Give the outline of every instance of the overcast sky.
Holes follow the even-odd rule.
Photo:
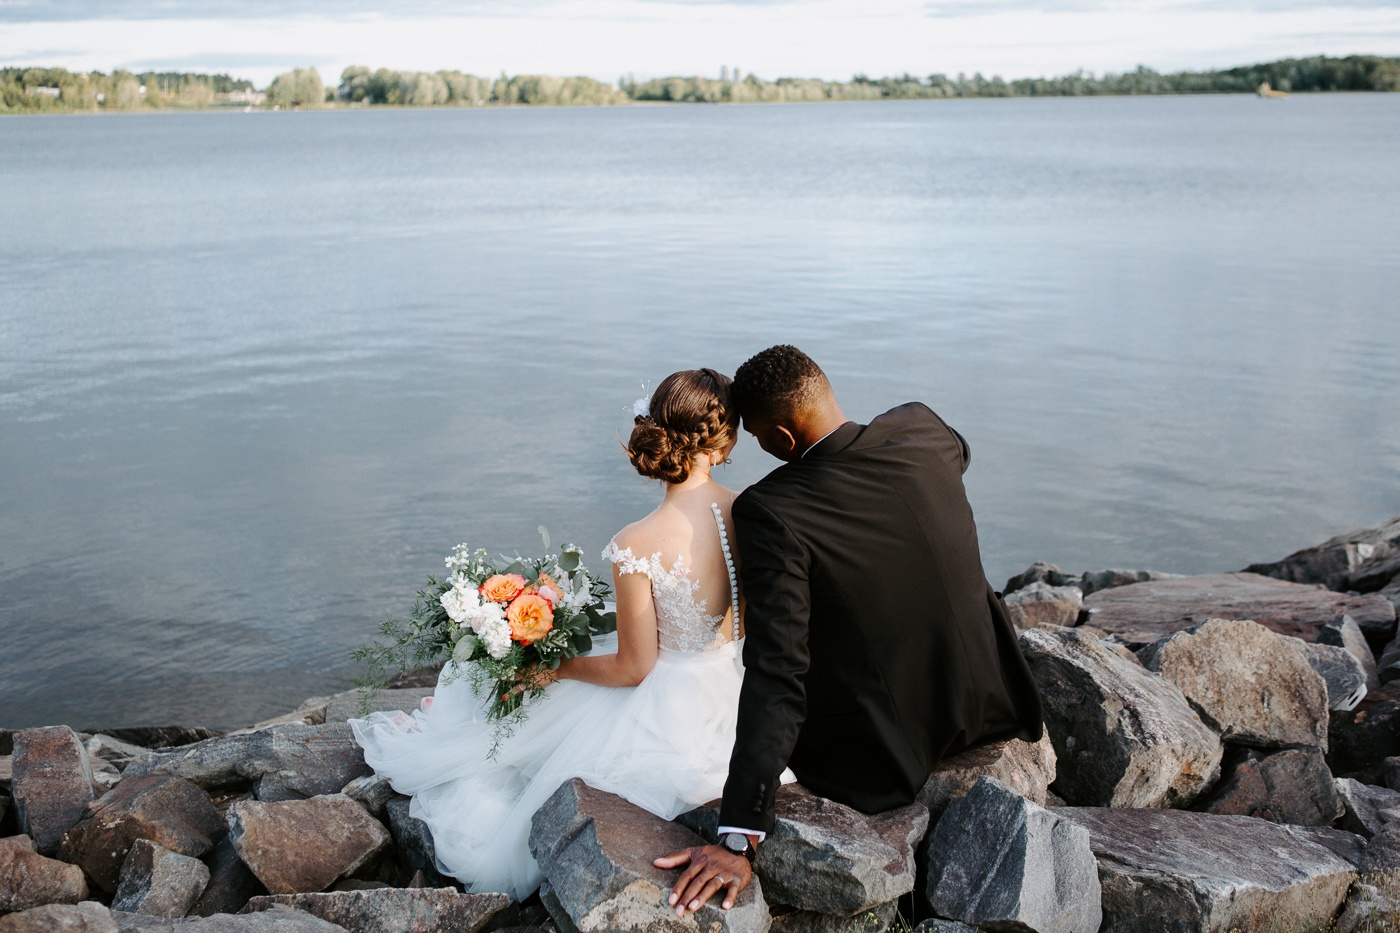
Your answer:
[[[298,66],[316,66],[330,85],[347,64],[430,70],[445,68],[490,75],[508,73],[588,74],[609,82],[628,72],[641,78],[676,74],[714,74],[725,64],[765,77],[806,76],[845,80],[859,71],[870,75],[981,72],[1012,77],[1129,69],[1141,63],[1162,70],[1232,66],[1288,56],[1363,53],[1400,55],[1400,0],[1345,0],[1328,4],[1295,0],[1050,0],[689,0],[268,0],[0,0],[0,64],[100,69],[225,71],[264,85],[277,73]]]

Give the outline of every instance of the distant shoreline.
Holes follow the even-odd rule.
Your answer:
[[[597,109],[689,109],[696,106],[692,101],[630,101],[623,103],[588,105],[550,104],[491,104],[469,107],[426,107],[408,104],[349,105],[338,103],[314,107],[273,108],[259,107],[250,109],[234,106],[182,107],[174,106],[126,111],[116,110],[96,110],[0,111],[0,119],[65,117],[76,118],[156,117],[164,116],[256,114],[265,115],[315,113],[387,113],[417,111],[463,112],[484,112]],[[1259,97],[1254,91],[1221,91],[1147,94],[1116,94],[940,98],[879,98],[836,100],[748,101],[719,101],[708,105],[716,107],[819,106],[834,104],[858,105],[888,103],[910,103],[947,104],[984,102],[1091,100],[1114,100],[1128,98],[1194,98]],[[1297,95],[1304,98],[1317,97],[1381,96],[1395,92],[1357,90],[1307,92]]]
[[[224,74],[100,72],[76,73],[60,68],[0,67],[0,114],[223,109],[336,109],[350,107],[477,108],[521,106],[601,106],[658,103],[776,103],[1034,97],[1157,96],[1246,93],[1275,98],[1295,93],[1400,92],[1400,58],[1353,54],[1345,57],[1312,56],[1212,71],[1160,73],[1144,66],[1125,73],[1086,74],[1081,72],[1054,77],[1008,79],[973,74],[882,77],[855,76],[846,82],[799,78],[764,79],[724,69],[719,78],[673,76],[638,82],[628,75],[613,85],[583,76],[505,75],[492,79],[456,71],[417,72],[352,66],[342,72],[338,85],[328,88],[314,67],[280,74],[261,92],[249,81]]]

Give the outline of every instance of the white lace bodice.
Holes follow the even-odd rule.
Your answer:
[[[645,574],[650,580],[658,625],[659,643],[662,649],[691,653],[719,649],[729,643],[722,628],[726,613],[708,615],[708,599],[695,600],[695,594],[702,585],[690,576],[688,560],[679,554],[669,568],[664,565],[659,551],[640,558],[629,548],[620,548],[614,538],[604,549],[602,558],[617,565],[619,572]],[[739,629],[737,579],[722,513],[717,503],[711,503],[711,509],[715,519],[729,577],[733,625],[733,640],[738,641]]]

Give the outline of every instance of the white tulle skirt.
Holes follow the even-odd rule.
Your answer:
[[[733,745],[742,669],[739,644],[694,654],[662,650],[652,672],[635,688],[614,688],[567,680],[552,685],[544,695],[527,701],[528,716],[490,757],[494,727],[486,722],[483,702],[472,693],[467,677],[443,675],[427,708],[407,713],[378,713],[350,722],[368,764],[398,791],[412,797],[410,812],[431,828],[440,871],[461,881],[471,892],[504,892],[520,900],[537,890],[542,877],[527,844],[533,813],[565,781],[577,777],[667,819],[721,795]],[[615,639],[598,639],[593,655],[616,651]]]

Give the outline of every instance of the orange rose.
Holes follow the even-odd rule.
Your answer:
[[[514,600],[507,609],[506,615],[513,639],[522,644],[528,645],[546,636],[553,629],[553,610],[548,600],[534,594],[523,594]]]
[[[484,599],[504,604],[508,603],[521,593],[525,587],[525,578],[518,574],[496,574],[484,581],[478,590]]]

